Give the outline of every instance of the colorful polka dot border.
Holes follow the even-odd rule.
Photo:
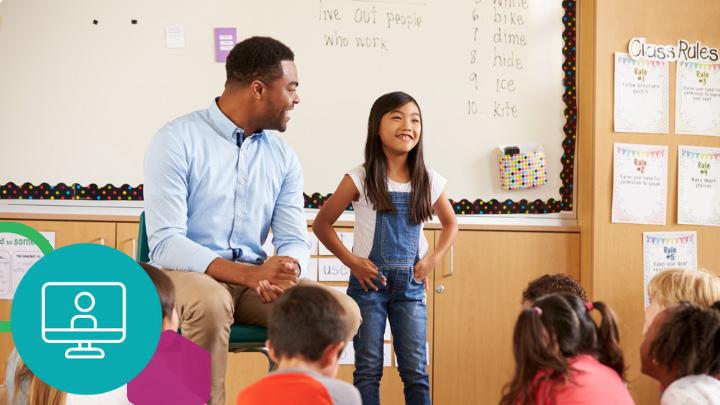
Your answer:
[[[141,185],[134,187],[126,184],[118,187],[109,184],[104,186],[99,186],[95,184],[91,184],[87,186],[76,184],[69,185],[62,183],[51,185],[47,183],[42,183],[39,185],[34,185],[30,183],[25,183],[21,185],[17,185],[11,182],[4,185],[0,185],[0,199],[55,200],[103,200],[101,201],[113,200],[138,201],[143,200],[143,186]]]

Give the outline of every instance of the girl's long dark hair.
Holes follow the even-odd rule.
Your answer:
[[[420,107],[414,98],[403,92],[392,92],[379,97],[372,106],[369,117],[367,138],[364,155],[365,182],[364,180],[365,195],[376,211],[397,212],[389,198],[387,184],[387,160],[382,148],[382,144],[379,134],[380,123],[383,116],[395,109],[411,102],[415,104],[420,112]],[[423,137],[421,128],[420,137],[418,143],[408,154],[407,162],[411,180],[411,195],[410,218],[413,223],[419,224],[432,218],[431,190],[423,156]],[[422,114],[420,114],[420,121],[422,127]]]
[[[539,393],[542,398],[554,403],[553,394],[558,383],[567,382],[570,378],[570,359],[581,354],[591,355],[607,366],[616,370],[622,378],[624,374],[624,358],[618,342],[618,330],[615,317],[610,308],[600,301],[590,304],[602,314],[602,322],[598,327],[590,316],[585,303],[577,297],[569,294],[551,294],[536,300],[533,307],[522,311],[516,324],[513,339],[513,347],[516,364],[515,376],[503,389],[502,405],[533,404],[538,402],[538,390],[543,386],[543,391]]]

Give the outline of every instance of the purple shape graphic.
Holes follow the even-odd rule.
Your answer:
[[[127,397],[130,402],[136,405],[155,404],[194,405],[205,404],[210,400],[211,372],[211,361],[210,354],[204,349],[182,336],[171,330],[162,332],[158,346],[150,362],[140,374],[127,384]]]
[[[236,43],[237,39],[236,28],[214,28],[215,38],[216,62],[225,63],[228,55]]]

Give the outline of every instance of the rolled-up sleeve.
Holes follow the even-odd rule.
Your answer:
[[[187,238],[188,198],[188,159],[187,152],[179,139],[176,128],[166,124],[153,138],[146,153],[144,161],[144,183],[145,217],[150,251],[149,256],[152,262],[167,269],[205,272],[210,263],[219,256],[210,249]]]
[[[280,193],[275,204],[271,225],[273,236],[273,243],[277,251],[277,255],[297,258],[301,269],[301,278],[306,277],[310,253],[310,246],[307,231],[307,224],[303,206],[304,202],[303,189],[304,184],[302,170],[295,152],[289,151],[288,158],[288,169],[283,181]]]

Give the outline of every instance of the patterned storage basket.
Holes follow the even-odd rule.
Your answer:
[[[501,146],[499,150],[500,172],[502,189],[506,190],[530,188],[547,184],[547,179],[544,150],[540,144],[533,143],[519,145],[520,153],[509,155],[504,154],[505,146]]]

